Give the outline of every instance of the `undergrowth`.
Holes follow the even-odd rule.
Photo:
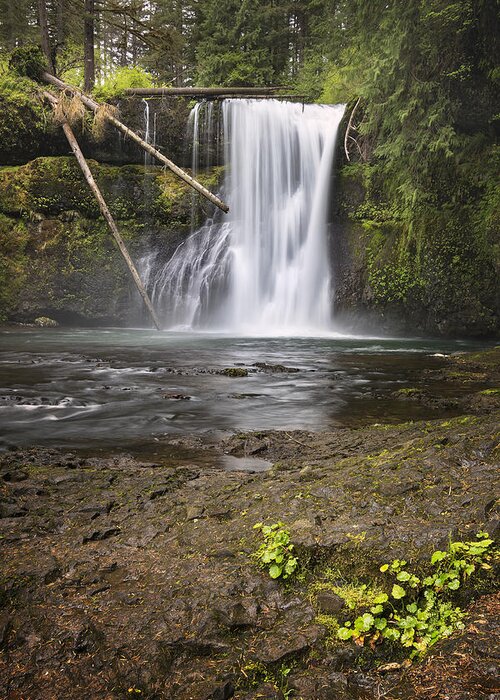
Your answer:
[[[391,641],[409,649],[412,657],[422,655],[439,640],[448,637],[456,630],[463,629],[464,612],[454,599],[454,594],[470,576],[479,570],[489,570],[494,556],[492,549],[493,541],[485,532],[479,532],[475,540],[467,542],[451,542],[446,551],[435,551],[431,557],[428,575],[421,577],[410,571],[405,560],[397,559],[380,567],[381,572],[391,577],[392,588],[372,596],[369,609],[352,620],[347,619],[337,632],[339,640],[352,640],[361,647],[367,643],[372,647],[385,641]]]

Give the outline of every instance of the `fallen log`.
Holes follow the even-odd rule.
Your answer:
[[[191,87],[129,88],[124,90],[124,95],[135,95],[143,97],[152,96],[214,96],[230,94],[239,95],[252,95],[254,96],[267,95],[284,90],[290,90],[290,86],[276,86],[274,87]]]
[[[201,194],[216,206],[226,213],[229,211],[229,206],[222,201],[187,173],[176,165],[150,144],[145,141],[134,132],[116,118],[110,114],[105,114],[106,119],[123,133],[127,137],[136,142],[140,147],[166,166],[189,185]],[[84,93],[73,86],[67,84],[45,71],[42,75],[43,80],[63,91],[67,91],[78,96],[84,105],[94,112],[98,111],[101,105]]]
[[[130,256],[110,211],[96,183],[71,127],[65,118],[61,123],[62,128],[88,184],[92,191],[99,205],[100,210],[107,223],[110,230],[127,265],[138,290],[157,330],[161,328],[160,323],[149,297],[138,272]],[[50,92],[44,92],[44,96],[51,104],[54,109],[57,105],[57,100]]]
[[[229,99],[241,99],[264,100],[282,100],[304,102],[308,99],[307,96],[292,94],[285,95],[277,94],[256,95],[248,94],[240,94],[224,93],[224,94],[209,96],[199,96],[201,99],[209,101],[213,101]],[[152,95],[149,99],[153,99],[160,96]],[[132,97],[135,95],[129,95]]]

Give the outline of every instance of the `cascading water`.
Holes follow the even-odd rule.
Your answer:
[[[148,143],[156,147],[156,135],[157,116],[156,111],[153,116],[153,129],[151,129],[150,108],[148,100],[144,99],[141,101],[145,104],[144,111],[144,140]],[[145,151],[144,154],[144,165],[147,166],[154,163],[154,157]]]
[[[180,245],[163,269],[154,271],[151,258],[146,270],[154,302],[169,327],[200,328],[249,334],[278,335],[302,335],[321,334],[332,330],[331,305],[331,278],[327,237],[327,222],[332,166],[338,127],[344,111],[344,106],[305,105],[269,100],[225,100],[222,106],[223,133],[227,171],[224,186],[224,196],[230,207],[230,214],[209,221]],[[198,131],[200,124],[198,105],[193,115],[193,128]],[[199,133],[195,132],[193,141],[200,143]],[[212,118],[205,121],[213,131]]]

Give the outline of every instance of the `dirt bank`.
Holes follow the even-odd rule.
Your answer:
[[[133,697],[184,700],[283,698],[310,700],[433,698],[461,700],[499,699],[496,685],[498,652],[494,647],[498,602],[492,573],[475,581],[458,602],[471,610],[463,631],[436,645],[423,663],[408,665],[393,651],[380,647],[374,651],[332,638],[325,620],[325,599],[319,598],[317,582],[333,578],[367,586],[380,581],[379,565],[400,556],[418,566],[452,537],[471,540],[479,529],[498,535],[498,514],[495,490],[498,465],[499,381],[500,349],[450,360],[439,376],[440,383],[460,374],[465,387],[482,373],[494,388],[463,395],[463,414],[453,419],[336,430],[328,433],[276,432],[238,434],[217,443],[199,445],[199,460],[144,462],[126,456],[92,457],[35,448],[4,453],[0,460],[0,540],[2,563],[0,594],[0,696],[14,700]],[[300,564],[300,575],[283,584],[259,570],[252,555],[260,543],[254,523],[283,521],[290,530]],[[246,470],[229,470],[227,456],[266,459],[273,467],[260,472],[263,462],[242,462]],[[404,400],[426,400],[418,388]],[[378,670],[390,660],[399,662],[393,670]],[[196,440],[175,441],[180,448],[197,444]]]

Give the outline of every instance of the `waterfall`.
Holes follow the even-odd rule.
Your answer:
[[[156,133],[157,115],[155,111],[153,118],[153,124],[152,137],[151,134],[150,106],[148,100],[143,99],[144,107],[144,139],[148,144],[152,144],[156,148]],[[145,151],[144,154],[144,165],[147,166],[155,163],[154,157]]]
[[[147,272],[154,302],[169,327],[200,328],[248,334],[278,335],[307,335],[324,333],[332,329],[332,285],[327,229],[332,166],[338,128],[345,106],[307,105],[269,100],[230,99],[222,103],[222,122],[226,169],[223,194],[230,207],[229,215],[218,215],[192,234],[178,248],[163,269],[154,271],[154,264],[149,259]],[[202,121],[198,104],[192,115],[194,147],[193,155],[196,159],[204,142],[213,137],[214,127],[211,108]]]

